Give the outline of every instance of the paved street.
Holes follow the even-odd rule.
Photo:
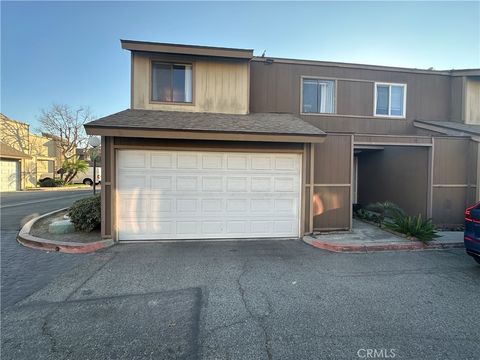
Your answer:
[[[89,256],[77,256],[65,254],[51,253],[25,248],[16,242],[16,236],[22,224],[35,216],[68,206],[74,201],[92,193],[87,190],[74,190],[70,191],[32,191],[1,193],[1,291],[1,301],[2,309],[8,307],[46,285],[50,281],[59,275],[69,270],[77,264],[85,260]]]
[[[393,354],[395,359],[478,359],[480,340],[478,296],[480,292],[480,267],[461,250],[351,254],[332,253],[312,248],[299,241],[251,241],[245,242],[137,244],[116,246],[96,254],[4,313],[2,320],[2,359],[197,359],[357,359],[366,357],[367,350]]]

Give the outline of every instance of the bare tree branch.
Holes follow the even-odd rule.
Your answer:
[[[52,104],[48,110],[42,109],[39,119],[41,126],[40,131],[54,137],[58,138],[60,151],[64,161],[68,161],[76,156],[76,148],[86,147],[87,137],[83,125],[95,119],[89,108],[80,107],[74,110],[69,106],[65,104]]]

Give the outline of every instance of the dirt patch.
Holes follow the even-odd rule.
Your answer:
[[[102,240],[100,230],[95,230],[89,233],[83,232],[76,232],[65,234],[52,234],[48,232],[49,224],[53,222],[58,220],[62,220],[67,213],[67,211],[64,211],[51,215],[41,219],[34,224],[31,229],[30,235],[46,239],[58,241],[71,242],[87,243],[94,242]]]

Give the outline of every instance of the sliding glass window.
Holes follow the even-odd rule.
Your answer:
[[[302,90],[303,96],[302,113],[334,113],[335,81],[331,80],[311,79],[306,78],[302,80]]]
[[[406,84],[397,84],[375,83],[375,116],[395,117],[404,118],[406,110]]]
[[[152,65],[152,101],[190,103],[192,102],[192,65],[160,63],[154,62]]]

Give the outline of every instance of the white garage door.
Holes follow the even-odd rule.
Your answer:
[[[18,190],[18,161],[12,160],[0,160],[0,191],[14,191]]]
[[[301,178],[301,156],[297,154],[242,153],[210,152],[118,150],[117,155],[117,219],[119,240],[180,239],[236,238],[299,237],[299,217]]]

